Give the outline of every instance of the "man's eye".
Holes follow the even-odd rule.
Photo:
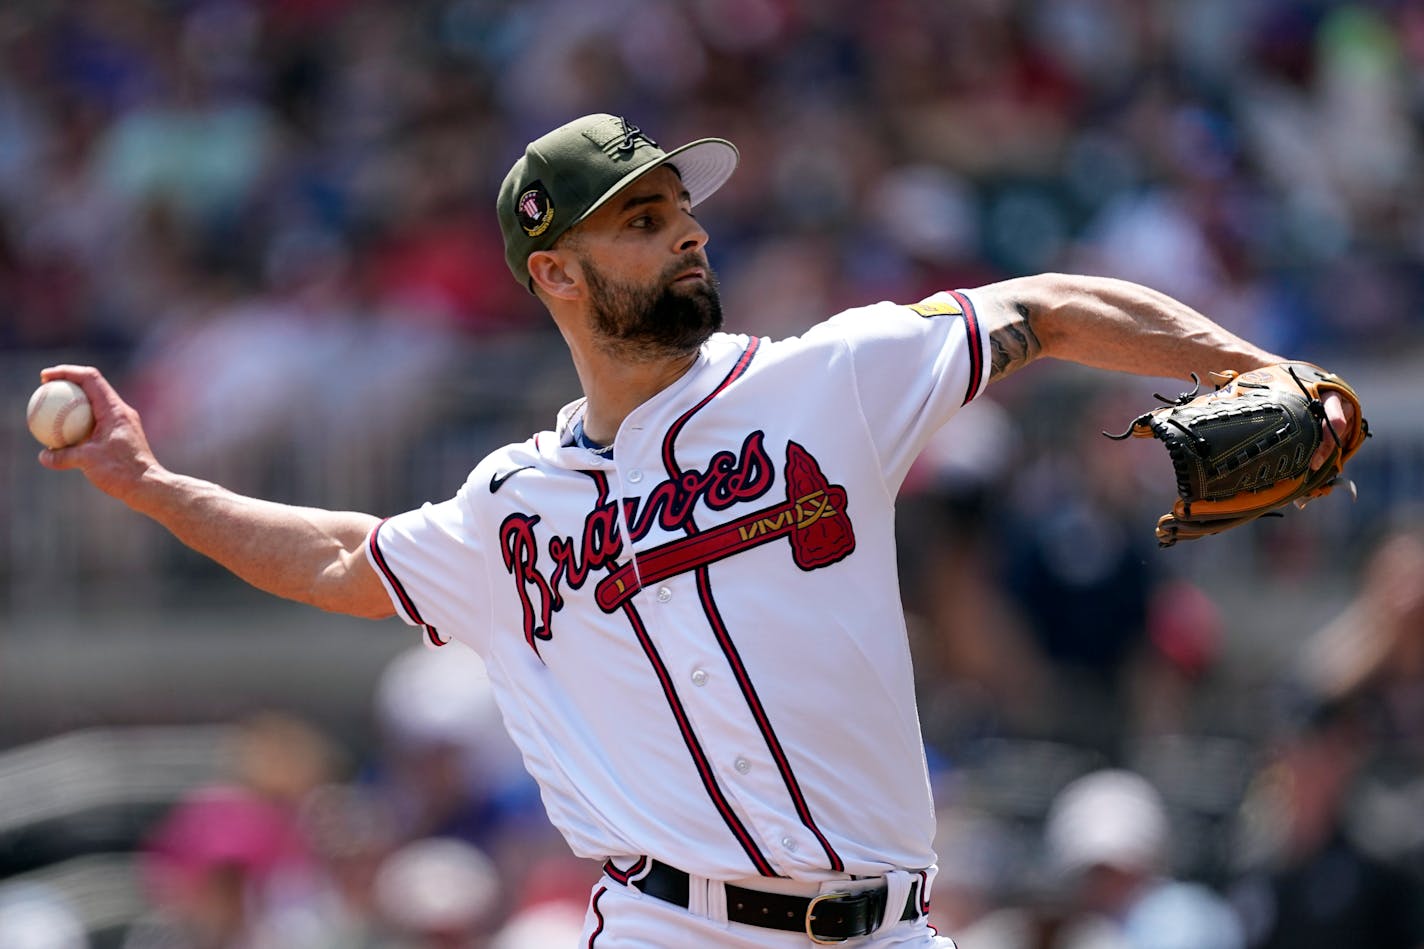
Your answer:
[[[630,226],[641,228],[648,228],[653,226],[653,218],[649,215],[642,215],[635,218],[630,221]]]

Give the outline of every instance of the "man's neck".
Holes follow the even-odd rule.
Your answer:
[[[634,362],[618,361],[612,357],[595,357],[577,366],[586,399],[583,425],[586,436],[598,444],[611,445],[624,419],[635,409],[680,379],[696,362],[699,353],[694,353],[662,360]]]

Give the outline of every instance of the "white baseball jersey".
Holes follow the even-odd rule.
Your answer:
[[[556,429],[496,451],[481,461],[454,498],[388,519],[371,533],[367,549],[401,616],[438,644],[457,638],[483,656],[505,722],[542,794],[549,816],[577,854],[626,866],[643,854],[712,880],[778,876],[814,881],[933,867],[934,818],[897,577],[893,511],[897,489],[928,436],[986,385],[989,350],[968,294],[947,291],[911,306],[883,303],[842,312],[799,337],[778,341],[720,333],[708,340],[690,372],[627,415],[608,459],[572,442],[582,400],[561,410]]]

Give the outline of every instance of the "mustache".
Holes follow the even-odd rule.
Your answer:
[[[703,269],[710,276],[712,272],[706,255],[700,250],[694,250],[686,253],[666,269],[663,275],[665,282],[694,267]]]

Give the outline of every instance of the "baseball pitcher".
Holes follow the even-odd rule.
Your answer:
[[[582,944],[591,947],[794,947],[816,944],[953,947],[926,922],[936,870],[932,805],[896,572],[892,514],[898,487],[929,435],[995,381],[1044,356],[1157,377],[1253,370],[1284,362],[1159,292],[1117,280],[1047,274],[847,310],[790,340],[727,334],[696,208],[734,173],[739,153],[729,141],[709,137],[667,151],[625,118],[591,114],[537,138],[511,168],[496,201],[510,272],[543,303],[566,341],[583,390],[542,433],[490,453],[452,497],[390,518],[288,506],[245,497],[166,469],[151,454],[137,415],[92,367],[59,366],[42,375],[81,384],[95,409],[95,434],[80,446],[40,454],[44,466],[81,469],[93,483],[259,588],[321,608],[371,618],[398,616],[436,646],[459,639],[484,657],[505,722],[569,847],[605,870],[589,899]],[[1357,407],[1332,389],[1316,400],[1302,464],[1333,477],[1343,462],[1340,440],[1359,428]]]

